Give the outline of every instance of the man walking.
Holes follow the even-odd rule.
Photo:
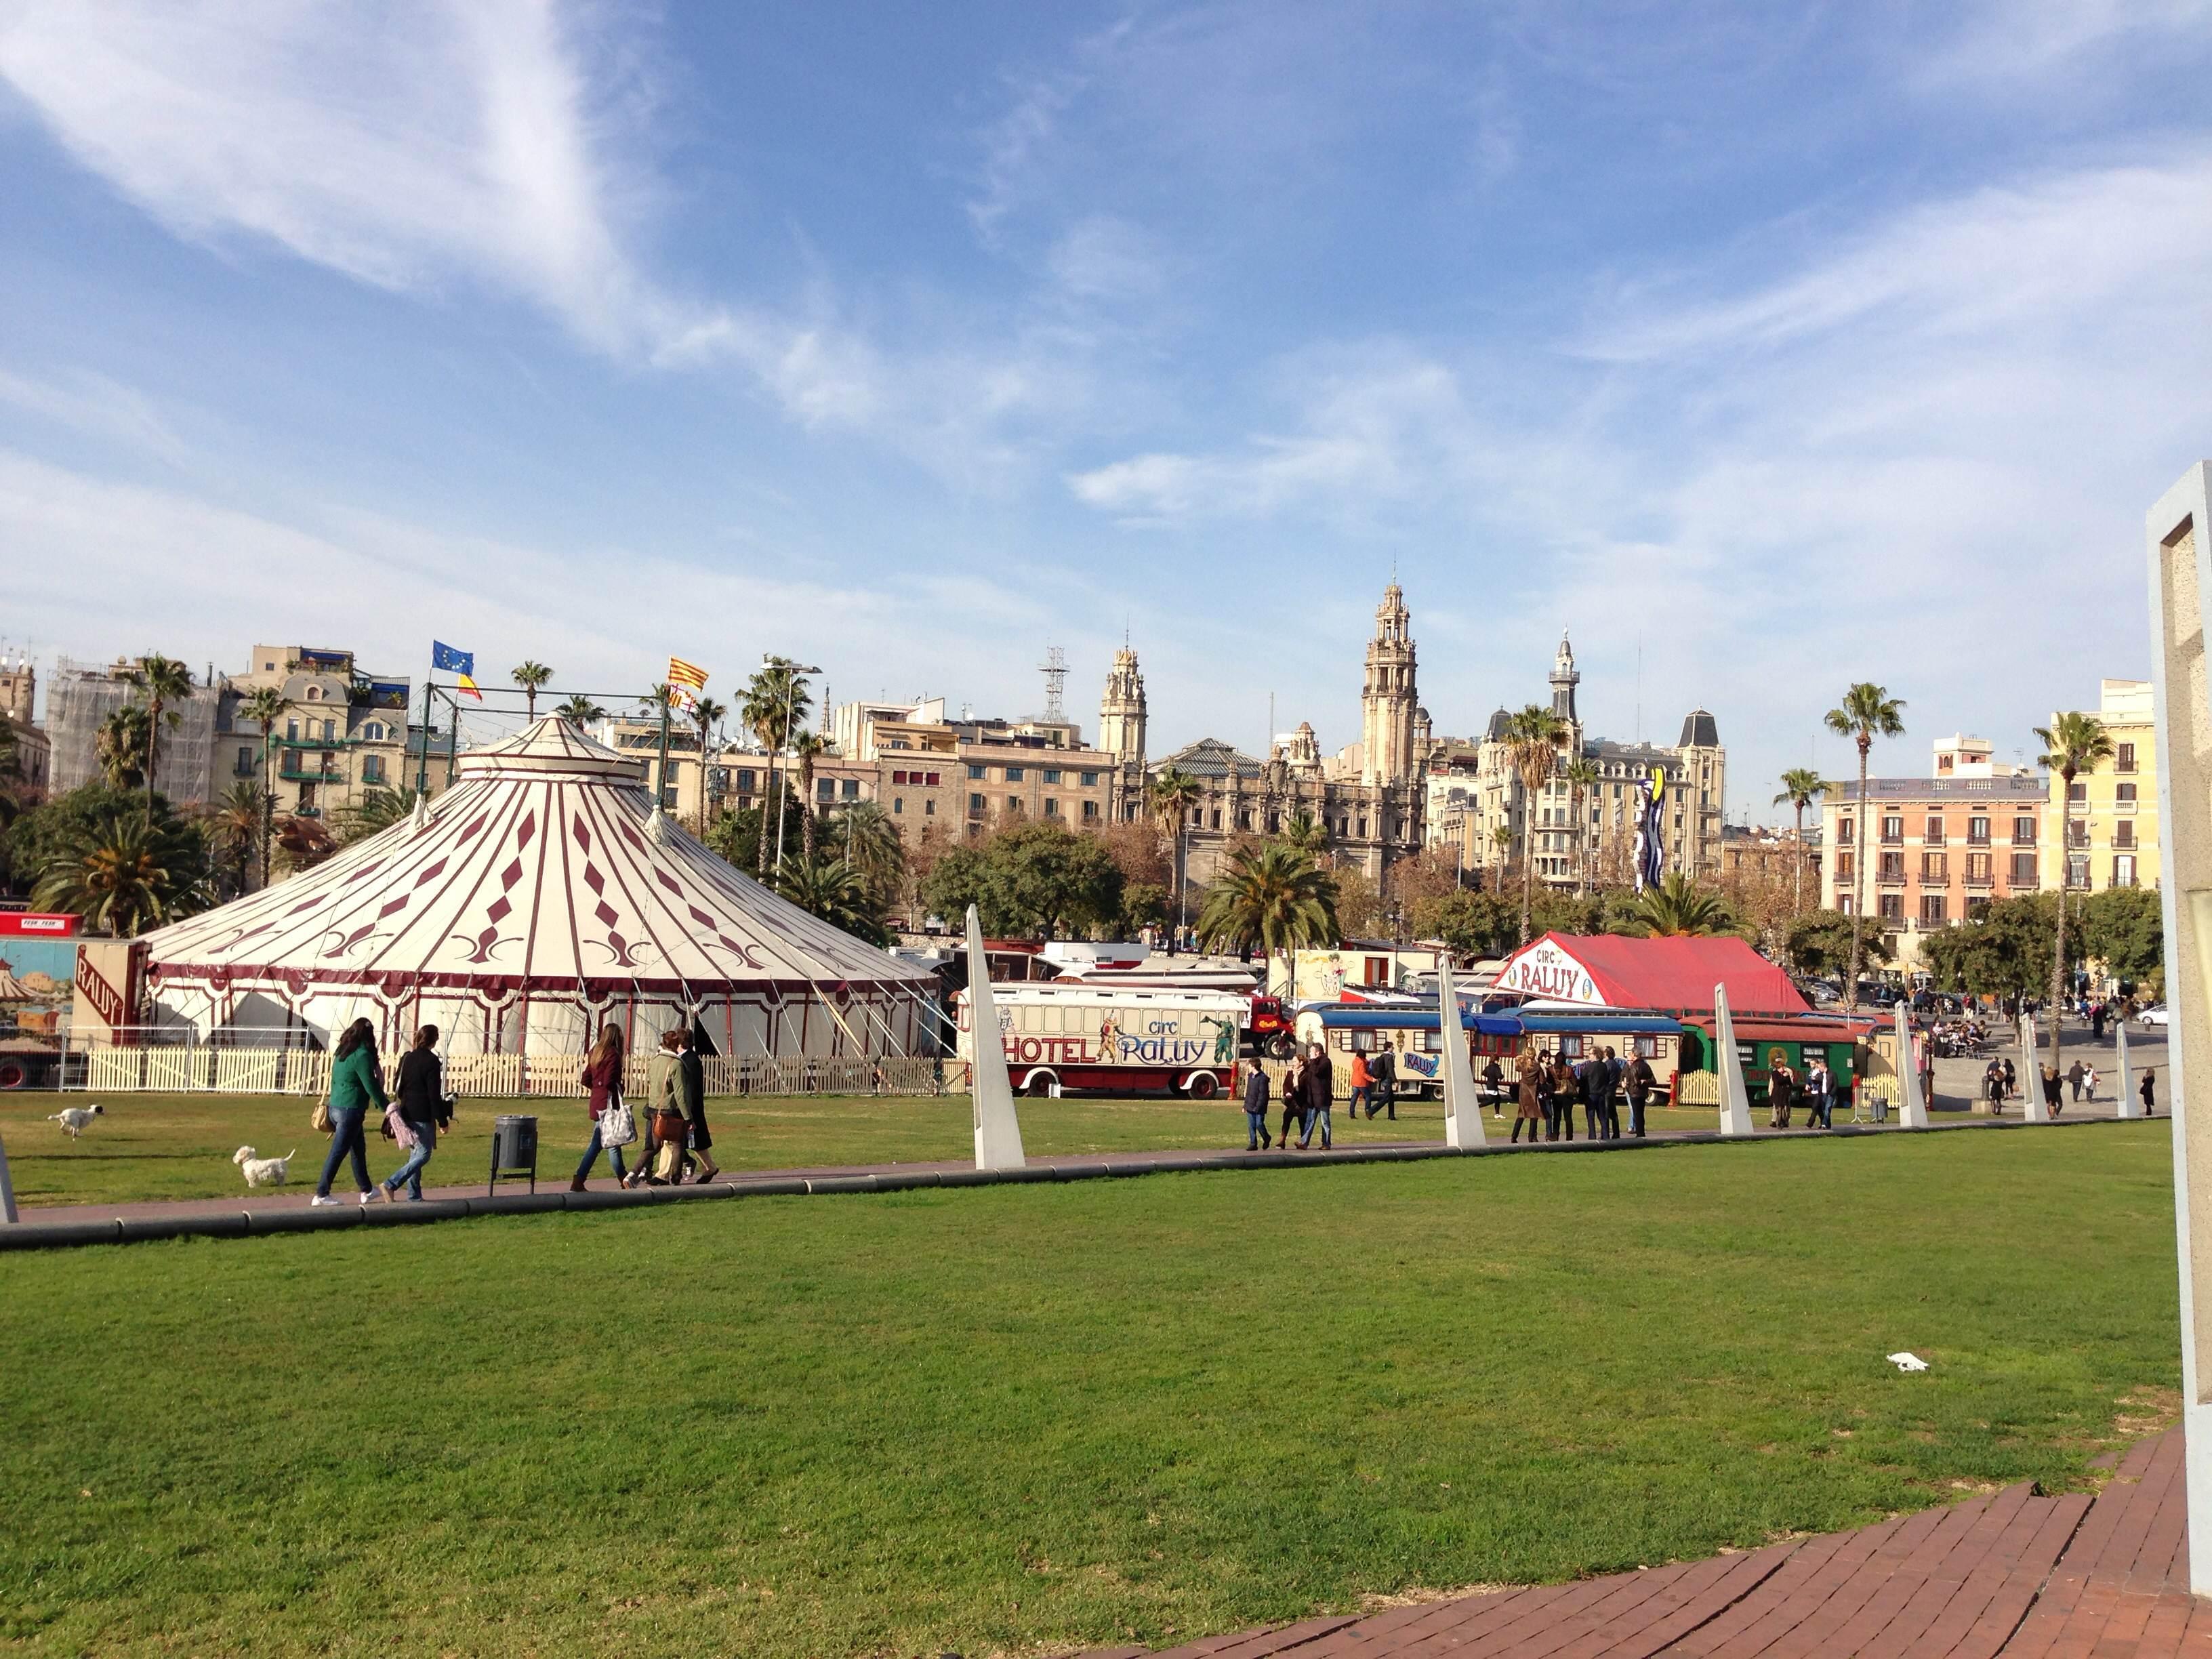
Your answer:
[[[2085,1069],[2081,1062],[2077,1058],[2068,1066],[2065,1075],[2071,1090],[2071,1098],[2074,1103],[2078,1103],[2082,1100],[2082,1088]]]
[[[1245,1085],[1243,1104],[1248,1121],[1248,1151],[1268,1149],[1273,1144],[1268,1133],[1267,1119],[1269,1102],[1269,1081],[1264,1067],[1255,1060],[1250,1064]]]
[[[1608,1044],[1603,1052],[1606,1073],[1604,1105],[1608,1139],[1620,1139],[1621,1133],[1618,1106],[1619,1097],[1626,1067],[1615,1048]]]
[[[1832,1101],[1833,1080],[1824,1055],[1816,1053],[1810,1062],[1804,1087],[1808,1126],[1816,1125],[1824,1129],[1832,1129]]]
[[[688,1024],[680,1030],[680,1046],[678,1057],[678,1092],[687,1122],[687,1154],[700,1165],[692,1177],[696,1182],[716,1180],[720,1172],[710,1152],[712,1139],[704,1109],[703,1060],[699,1051],[699,1034]]]
[[[1601,1048],[1594,1048],[1577,1069],[1589,1138],[1593,1140],[1604,1138],[1604,1097],[1608,1077]]]
[[[1631,1108],[1631,1129],[1634,1138],[1646,1138],[1645,1112],[1650,1095],[1656,1087],[1656,1076],[1647,1059],[1639,1053],[1629,1063],[1626,1074],[1626,1085]]]
[[[1286,1070],[1282,1086],[1282,1113],[1277,1139],[1287,1150],[1292,1146],[1291,1133],[1293,1124],[1304,1125],[1306,1119],[1305,1097],[1304,1082],[1306,1063],[1303,1052],[1295,1051]]]
[[[1796,1080],[1795,1074],[1785,1060],[1778,1054],[1769,1074],[1768,1090],[1771,1109],[1770,1128],[1789,1129],[1794,1103]]]
[[[1373,1066],[1364,1052],[1355,1049],[1349,1066],[1348,1116],[1355,1121],[1362,1107],[1371,1099],[1373,1086]]]
[[[1371,1121],[1379,1109],[1387,1111],[1389,1121],[1395,1121],[1395,1053],[1390,1047],[1386,1046],[1379,1049],[1370,1064],[1370,1091],[1366,1115]]]
[[[1501,1116],[1504,1100],[1504,1073],[1496,1055],[1492,1054],[1488,1060],[1481,1074],[1485,1092],[1488,1095],[1493,1117]]]
[[[1300,1151],[1308,1149],[1317,1121],[1323,1151],[1329,1150],[1332,1145],[1333,1067],[1324,1048],[1317,1044],[1312,1048],[1303,1082],[1307,1112],[1304,1133],[1299,1144]]]

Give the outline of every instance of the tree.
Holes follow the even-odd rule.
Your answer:
[[[798,673],[795,660],[778,656],[769,658],[748,682],[738,703],[738,720],[758,740],[769,758],[769,793],[781,794],[775,762],[791,730],[804,724],[811,707],[805,678]],[[757,854],[757,871],[765,873],[768,864],[767,814],[761,818],[762,837]]]
[[[814,773],[816,762],[829,749],[826,741],[817,732],[804,730],[794,736],[790,745],[799,774],[799,798],[802,813],[801,823],[804,855],[810,860],[813,859],[817,821],[814,804]]]
[[[720,722],[730,713],[726,705],[702,695],[696,699],[690,713],[697,727],[701,774],[699,825],[702,836],[710,814],[709,786],[716,746],[714,734]]]
[[[1146,787],[1146,808],[1169,839],[1170,848],[1170,896],[1175,908],[1181,912],[1184,895],[1186,874],[1183,866],[1183,830],[1191,810],[1202,797],[1202,787],[1197,779],[1170,763],[1152,776]]]
[[[1559,759],[1559,746],[1567,734],[1566,724],[1549,708],[1532,703],[1508,718],[1505,736],[1509,760],[1522,787],[1523,799],[1522,818],[1522,899],[1520,943],[1526,944],[1529,939],[1534,893],[1534,834],[1537,795],[1553,778]]]
[[[527,660],[511,671],[510,678],[526,692],[526,720],[535,722],[535,700],[540,689],[553,678],[554,670],[534,660]]]
[[[1127,880],[1125,876],[1121,911],[1115,930],[1121,938],[1134,939],[1148,927],[1164,928],[1169,916],[1168,890],[1163,884]]]
[[[342,809],[332,817],[332,837],[337,848],[348,847],[409,819],[415,810],[419,793],[410,787],[395,789],[380,788],[368,790],[358,803]]]
[[[147,716],[144,769],[145,797],[143,823],[151,833],[155,784],[161,730],[165,723],[172,730],[182,726],[182,715],[172,705],[189,698],[194,685],[187,665],[156,653],[142,656],[133,668],[125,671],[119,678],[137,690],[144,701]]]
[[[1875,738],[1902,736],[1904,700],[1891,698],[1882,686],[1863,682],[1850,685],[1839,705],[1823,717],[1829,730],[1855,740],[1858,760],[1857,806],[1854,855],[1854,890],[1851,910],[1853,946],[1844,989],[1846,1008],[1856,1010],[1861,967],[1866,860],[1874,842],[1867,816],[1869,757]]]
[[[1843,975],[1859,946],[1854,941],[1853,919],[1838,911],[1821,909],[1802,913],[1790,922],[1786,933],[1786,955],[1799,973],[1808,975]],[[1863,940],[1864,953],[1876,963],[1887,963],[1893,957],[1887,935],[1878,932]],[[1943,935],[1932,933],[1928,938],[1930,944]]]
[[[1804,813],[1814,800],[1829,792],[1832,787],[1812,768],[1794,768],[1781,775],[1782,792],[1774,796],[1772,805],[1791,804],[1794,811],[1797,855],[1792,914],[1802,908],[1802,878],[1805,846],[1803,836]]]
[[[1305,851],[1317,855],[1328,849],[1328,834],[1326,826],[1309,811],[1301,809],[1285,821],[1275,839],[1293,849]]]
[[[1486,957],[1509,954],[1517,939],[1518,906],[1502,894],[1460,890],[1442,896],[1419,901],[1413,908],[1413,925],[1419,938],[1437,939],[1459,954]]]
[[[112,805],[76,827],[47,859],[31,897],[34,908],[82,916],[86,925],[118,938],[128,938],[204,909],[210,897],[205,842],[196,830],[164,812],[158,823],[150,817],[151,806],[128,811]]]
[[[1586,793],[1595,793],[1601,777],[1595,764],[1585,757],[1577,756],[1568,763],[1560,775],[1570,788],[1571,817],[1574,824],[1577,865],[1577,892],[1585,891],[1588,859],[1588,830],[1581,811]]]
[[[1336,886],[1329,873],[1321,869],[1311,853],[1276,842],[1237,850],[1227,870],[1212,885],[1197,927],[1201,944],[1209,948],[1242,952],[1256,947],[1267,957],[1280,953],[1287,964],[1296,949],[1335,943],[1338,934],[1334,907]]]
[[[261,793],[250,781],[234,783],[207,811],[206,825],[213,848],[227,860],[234,879],[225,897],[241,896],[250,887],[255,853],[264,830],[265,805]]]
[[[899,893],[905,869],[905,848],[895,823],[878,801],[863,800],[850,804],[840,811],[833,850],[861,877],[881,909],[887,910]]]
[[[888,945],[890,936],[884,923],[881,907],[864,876],[840,857],[816,859],[811,854],[787,861],[775,882],[775,891],[811,915],[872,945]]]
[[[593,721],[604,718],[607,711],[584,694],[574,694],[553,708],[553,713],[580,729]]]
[[[1377,884],[1358,863],[1346,862],[1336,865],[1332,872],[1337,884],[1336,915],[1342,938],[1373,938],[1381,933],[1386,915],[1386,902]]]
[[[933,913],[948,917],[963,914],[969,902],[977,906],[985,930],[996,937],[1054,938],[1072,930],[1103,928],[1119,921],[1124,893],[1124,878],[1107,851],[1095,840],[1046,820],[1034,820],[1006,827],[977,847],[949,848],[938,859],[923,886],[924,901]]]
[[[2044,982],[2057,933],[2058,894],[2020,894],[1981,906],[1956,926],[1933,931],[1923,937],[1921,951],[1923,964],[1940,988],[2002,997],[2016,1010],[2018,1000]]]
[[[2072,888],[2073,785],[2078,775],[2112,758],[2115,748],[2109,732],[2098,718],[2075,710],[2057,714],[2051,727],[2033,727],[2035,736],[2045,747],[2038,763],[2063,779],[2060,860],[2060,891]],[[2057,908],[2049,994],[2051,1065],[2054,1072],[2062,1068],[2061,1029],[2066,975],[2066,911],[2063,904]]]
[[[112,788],[137,793],[147,777],[143,761],[147,749],[148,714],[143,706],[133,702],[112,712],[100,724],[95,733],[95,757],[106,785]]]
[[[2157,890],[2137,887],[2112,887],[2088,896],[2081,904],[2081,945],[2083,955],[2103,963],[2108,975],[2124,982],[2137,983],[2148,981],[2162,969],[2163,927],[2161,899]]]
[[[1705,936],[1733,931],[1733,921],[1726,907],[1717,896],[1700,889],[1680,871],[1668,872],[1658,886],[1645,888],[1638,902],[1637,921],[1644,935],[1651,938]]]
[[[248,693],[238,704],[237,714],[255,722],[261,735],[262,807],[258,830],[261,884],[265,887],[270,882],[275,796],[273,775],[276,748],[276,725],[289,705],[281,688],[259,687]]]

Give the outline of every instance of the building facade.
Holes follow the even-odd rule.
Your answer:
[[[105,666],[60,659],[47,690],[46,733],[51,744],[51,789],[58,794],[102,780],[98,749],[100,728],[112,716],[141,700],[140,693],[122,677],[135,665],[129,659]],[[218,686],[197,684],[187,697],[166,709],[154,781],[155,789],[177,806],[205,805],[228,782],[217,782],[215,749],[222,691]],[[166,718],[171,712],[178,717],[173,726]]]
[[[1861,820],[1856,781],[1841,783],[1822,800],[1822,904],[1850,914],[1863,872],[1868,915],[1892,937],[1899,966],[1917,963],[1921,941],[1928,933],[1964,920],[1989,901],[2039,890],[2050,856],[2045,830],[2050,787],[2043,777],[2025,769],[1999,768],[1990,760],[1990,746],[1978,739],[1954,737],[1936,744],[1936,776],[1869,779],[1864,823]]]
[[[371,793],[422,787],[434,795],[446,787],[450,767],[450,732],[429,732],[410,722],[410,680],[362,672],[351,650],[256,644],[248,669],[225,679],[213,734],[212,791],[218,794],[241,782],[258,785],[264,775],[264,739],[275,752],[269,773],[278,814],[319,819],[365,803]],[[267,731],[239,711],[244,698],[262,689],[275,689],[284,698],[284,710]]]
[[[16,776],[13,785],[19,800],[42,799],[47,792],[51,779],[52,744],[47,732],[36,723],[36,669],[28,659],[0,657],[0,714],[6,718],[15,740]]]
[[[1509,731],[1511,716],[1503,706],[1492,714],[1479,743],[1431,744],[1445,752],[1431,762],[1431,803],[1436,842],[1456,846],[1462,866],[1501,874],[1517,856],[1533,857],[1536,880],[1554,887],[1626,880],[1632,872],[1638,784],[1656,774],[1664,779],[1662,826],[1667,869],[1703,877],[1719,873],[1727,758],[1713,715],[1699,708],[1685,717],[1676,746],[1601,739],[1589,735],[1578,707],[1579,675],[1569,638],[1564,633],[1549,679],[1550,708],[1565,731],[1552,778],[1531,794],[1513,765]],[[1577,757],[1595,769],[1595,781],[1578,787],[1567,778],[1567,768]]]
[[[2045,860],[2042,884],[2055,890],[2062,880],[2073,891],[2094,891],[2112,887],[2158,886],[2162,873],[2151,683],[2107,679],[2101,683],[2100,708],[2094,713],[2113,743],[2114,756],[2075,780],[2069,796],[2062,774],[2049,776],[2051,832],[2063,836],[2063,856]]]

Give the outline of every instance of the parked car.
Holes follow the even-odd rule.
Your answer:
[[[2166,1005],[2161,1003],[2148,1006],[2141,1011],[2138,1016],[2140,1023],[2147,1026],[2166,1027],[2168,1023],[2168,1012]]]

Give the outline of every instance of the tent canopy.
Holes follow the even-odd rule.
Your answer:
[[[1784,971],[1735,936],[1656,938],[1547,933],[1510,957],[1497,981],[1497,990],[1548,1000],[1626,1008],[1711,1012],[1716,985],[1725,985],[1732,1011],[1737,1014],[1802,1014],[1811,1010]]]

